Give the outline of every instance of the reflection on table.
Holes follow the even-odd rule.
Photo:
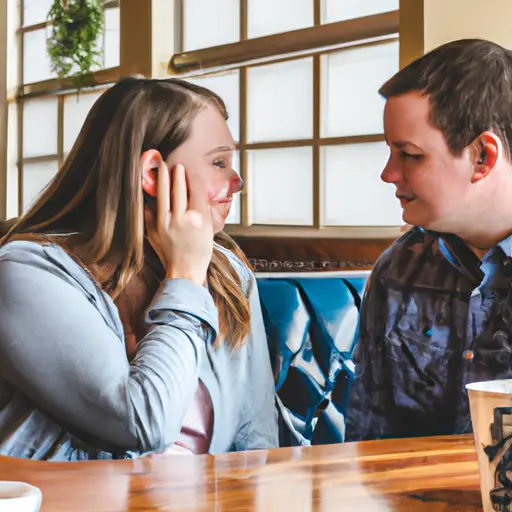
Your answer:
[[[180,511],[270,511],[333,512],[342,510],[371,512],[402,511],[426,511],[475,512],[481,510],[477,462],[472,436],[462,436],[378,441],[207,456],[155,456],[132,461],[97,461],[70,463],[52,463],[0,458],[0,480],[25,480],[43,490],[43,512],[107,512],[153,510]]]

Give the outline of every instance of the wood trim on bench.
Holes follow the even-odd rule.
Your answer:
[[[382,252],[392,244],[395,238],[369,239],[310,238],[298,238],[242,237],[233,237],[248,257],[253,267],[256,272],[300,272],[344,270],[366,270],[371,269]]]

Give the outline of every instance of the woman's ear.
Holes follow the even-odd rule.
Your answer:
[[[157,197],[157,176],[158,170],[161,166],[162,162],[162,155],[156,150],[151,149],[144,152],[141,157],[142,179],[142,187],[145,192],[152,197]]]

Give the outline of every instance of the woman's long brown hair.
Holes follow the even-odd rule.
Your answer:
[[[57,174],[25,214],[16,220],[0,240],[0,246],[14,239],[48,238],[64,246],[75,259],[92,273],[102,288],[115,299],[132,278],[140,272],[144,263],[144,235],[141,154],[150,149],[157,149],[164,159],[187,139],[194,119],[198,112],[208,104],[214,104],[227,119],[225,104],[217,95],[207,89],[176,79],[157,80],[138,78],[127,78],[117,83],[99,98],[88,115],[77,141]],[[219,313],[220,334],[216,344],[222,339],[235,349],[243,343],[250,330],[250,309],[238,274],[222,251],[215,247],[208,271],[208,285]],[[215,239],[240,257],[244,265],[249,265],[243,253],[227,234],[221,233]]]

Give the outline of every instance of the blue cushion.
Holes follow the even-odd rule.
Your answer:
[[[306,340],[310,323],[310,317],[297,287],[286,280],[270,280],[258,280],[258,286],[271,357],[274,368],[284,368],[288,369],[293,358],[302,348]],[[285,375],[279,372],[276,384],[276,389],[281,388]]]
[[[283,403],[293,417],[293,423],[300,426],[301,434],[315,444],[339,442],[343,437],[343,416],[353,375],[351,358],[356,336],[359,311],[368,273],[364,272],[357,276],[342,272],[327,276],[319,274],[306,276],[297,273],[286,276],[257,276],[257,281],[272,361],[275,371],[276,389]]]

